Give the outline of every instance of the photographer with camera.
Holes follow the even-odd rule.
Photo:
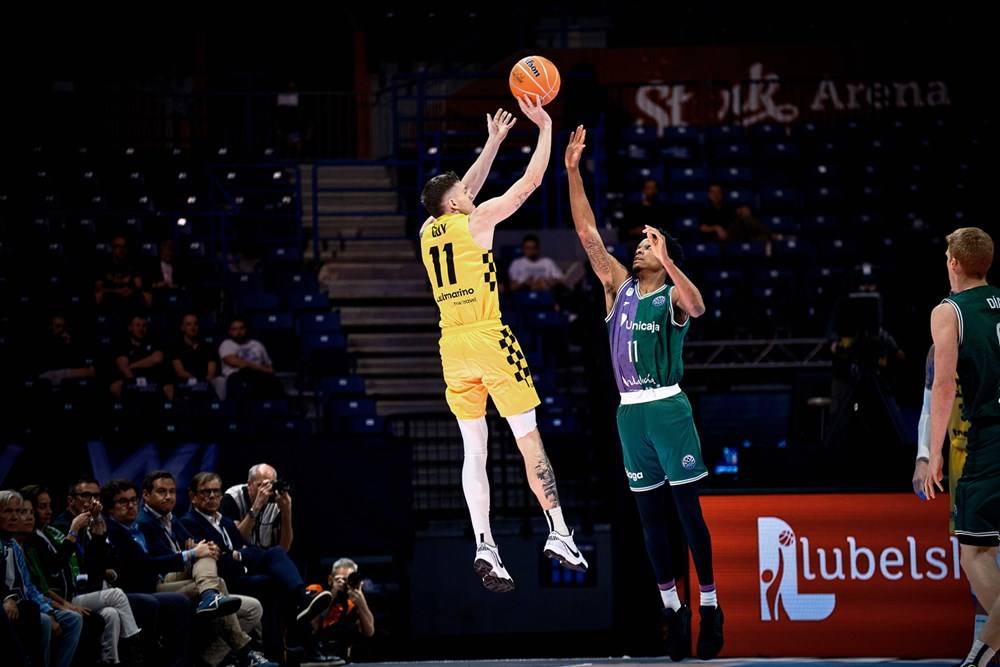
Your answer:
[[[275,468],[265,463],[250,467],[247,483],[230,487],[225,492],[220,509],[221,513],[234,521],[246,541],[262,548],[278,546],[289,552],[293,539],[291,486],[289,482],[279,479]]]
[[[374,618],[363,591],[363,581],[360,576],[357,563],[349,558],[340,558],[333,565],[328,580],[333,600],[326,612],[316,620],[311,660],[319,662],[334,660],[339,657],[350,661],[352,648],[363,638],[371,638],[375,633]],[[323,590],[317,584],[307,587],[312,590]]]

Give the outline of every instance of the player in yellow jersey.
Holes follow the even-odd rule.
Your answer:
[[[539,127],[538,142],[524,174],[504,194],[476,206],[473,201],[485,181],[500,145],[517,119],[500,108],[493,117],[487,114],[488,139],[479,157],[461,180],[453,171],[433,177],[424,187],[420,200],[431,216],[420,229],[421,254],[440,313],[440,348],[448,405],[457,419],[464,445],[463,488],[477,541],[474,568],[488,590],[502,592],[513,590],[513,581],[502,562],[490,530],[489,513],[490,492],[486,468],[488,431],[485,416],[487,395],[491,396],[501,416],[507,419],[524,460],[529,486],[543,509],[550,531],[543,553],[574,570],[586,570],[587,562],[576,546],[562,514],[554,475],[536,426],[535,407],[540,404],[525,358],[512,331],[501,321],[496,270],[491,249],[495,226],[512,215],[541,183],[550,158],[553,123],[536,98],[525,97],[518,100],[522,113]]]

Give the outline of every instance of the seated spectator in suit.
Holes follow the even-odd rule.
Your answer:
[[[111,257],[98,272],[95,283],[95,302],[102,309],[118,313],[135,312],[150,305],[152,301],[152,295],[144,289],[143,279],[139,268],[133,263],[129,254],[127,238],[120,235],[113,238],[111,243],[112,251]]]
[[[710,184],[707,193],[707,203],[700,213],[699,230],[703,241],[714,242],[723,242],[727,240],[729,232],[729,228],[734,216],[733,212],[724,202],[722,187],[718,184]]]
[[[245,321],[239,317],[230,321],[229,336],[219,347],[219,356],[222,362],[222,373],[226,381],[226,396],[233,401],[245,398],[272,399],[282,399],[285,395],[284,388],[281,382],[275,375],[274,368],[265,346],[260,341],[249,338]]]
[[[40,378],[47,380],[54,385],[58,385],[62,380],[72,378],[91,378],[95,376],[95,367],[85,359],[83,352],[70,335],[66,318],[55,314],[50,320],[48,331],[36,348],[35,355],[36,366]]]
[[[522,243],[523,256],[512,261],[509,268],[508,273],[512,290],[528,289],[538,291],[549,291],[563,282],[564,275],[561,269],[551,258],[540,256],[540,242],[538,237],[532,233],[524,237]]]
[[[126,383],[144,386],[147,382],[159,385],[167,399],[173,399],[174,388],[166,365],[163,351],[148,338],[148,326],[146,318],[136,314],[131,320],[128,327],[128,336],[119,348],[115,357],[115,364],[120,377],[111,384],[111,393],[116,397],[121,397],[123,389]]]
[[[35,634],[32,626],[39,628],[40,647],[25,644],[28,653],[35,656],[36,664],[57,667],[69,667],[75,655],[81,634],[83,621],[81,615],[72,611],[56,608],[37,588],[33,583],[24,552],[14,537],[21,531],[22,516],[32,511],[23,506],[23,499],[17,491],[5,490],[0,492],[0,595],[6,616],[14,622],[22,638]],[[39,625],[35,626],[34,614],[38,616]]]
[[[104,622],[100,645],[100,657],[105,664],[119,664],[119,640],[122,638],[128,663],[136,662],[135,654],[138,650],[135,641],[127,641],[137,636],[140,630],[126,595],[121,589],[102,586],[106,561],[106,523],[101,513],[102,507],[99,501],[93,504],[89,512],[79,515],[67,535],[52,526],[51,496],[47,488],[41,485],[31,485],[21,489],[21,495],[34,506],[34,531],[26,540],[34,546],[40,571],[51,588],[74,606],[98,613]],[[84,548],[80,538],[80,531],[90,536]]]
[[[201,597],[200,613],[205,605],[223,615],[217,627],[218,634],[202,656],[211,665],[220,664],[231,650],[242,664],[262,664],[257,659],[260,655],[252,649],[250,635],[245,631],[244,626],[259,635],[262,613],[261,603],[255,598],[243,595],[229,596],[226,584],[219,572],[218,560],[221,553],[214,543],[204,540],[196,542],[180,521],[173,516],[172,511],[176,504],[176,481],[171,473],[161,470],[148,473],[143,480],[143,507],[136,521],[144,537],[150,554],[156,557],[182,557],[192,549],[202,548],[209,550],[205,557],[199,557],[181,572],[170,572],[158,586],[158,590],[171,590]]]
[[[292,499],[289,490],[276,490],[272,488],[277,479],[276,469],[265,463],[252,466],[249,470],[247,483],[233,486],[227,489],[221,505],[221,512],[234,521],[243,537],[251,544],[263,547],[278,545],[286,551],[290,550],[293,539],[292,514]]]
[[[215,386],[218,376],[218,364],[214,352],[200,339],[200,327],[197,315],[188,313],[183,316],[181,323],[181,339],[171,355],[171,360],[173,371],[177,378],[179,386],[195,386],[205,384],[209,385],[213,391],[217,390]]]
[[[374,634],[374,618],[363,592],[363,582],[358,575],[358,564],[348,558],[341,558],[334,563],[328,579],[333,601],[326,613],[320,617],[314,625],[316,630],[316,646],[313,655],[322,656],[337,656],[350,660],[352,647],[363,638],[371,638]],[[318,589],[319,585],[311,585],[311,589]]]
[[[158,559],[149,555],[145,539],[135,522],[139,507],[138,488],[129,480],[113,480],[101,488],[101,503],[106,509],[108,560],[115,583],[125,590],[144,631],[140,634],[146,653],[159,652],[170,667],[186,667],[192,663],[189,648],[192,614],[189,596],[176,592],[156,591],[161,575],[168,573],[174,567],[184,567],[177,558]],[[203,615],[211,615],[211,611],[202,611]]]
[[[290,611],[294,610],[296,621],[307,621],[319,614],[328,606],[331,598],[330,594],[325,592],[318,595],[310,595],[297,569],[285,550],[277,546],[262,548],[248,543],[232,519],[221,514],[220,509],[223,493],[221,477],[214,472],[200,472],[192,478],[189,490],[191,509],[181,520],[194,538],[213,542],[220,548],[219,568],[230,587],[235,588],[239,580],[248,575],[266,575],[282,593],[285,607]]]

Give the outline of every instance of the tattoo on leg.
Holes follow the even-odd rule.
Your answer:
[[[555,506],[559,506],[559,500],[555,477],[550,463],[544,451],[540,453],[540,458],[535,465],[535,473],[538,479],[542,484],[542,490],[546,499],[552,502]]]

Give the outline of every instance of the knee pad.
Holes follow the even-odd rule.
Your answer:
[[[532,409],[525,412],[515,415],[506,418],[515,438],[519,439],[536,430],[537,426],[535,410]]]

